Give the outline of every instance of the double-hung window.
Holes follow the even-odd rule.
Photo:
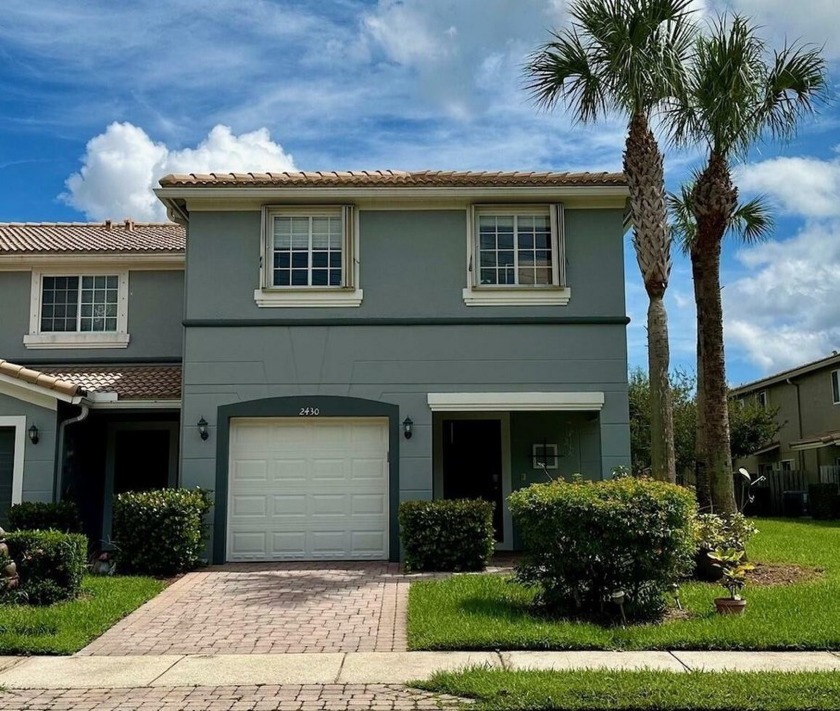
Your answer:
[[[261,286],[254,294],[258,306],[284,307],[307,306],[359,306],[362,294],[355,286],[357,279],[357,259],[354,210],[349,206],[311,206],[307,207],[269,207],[264,209],[263,218]]]
[[[29,333],[24,337],[25,346],[33,348],[89,347],[93,348],[126,347],[129,340],[127,332],[127,272],[98,272],[75,274],[33,272],[30,323]]]
[[[469,249],[469,287],[463,291],[466,305],[565,305],[571,296],[565,281],[564,233],[564,218],[562,205],[515,205],[489,206],[477,205],[472,207],[468,239]]]
[[[832,400],[834,405],[840,404],[840,370],[835,370],[831,372]]]

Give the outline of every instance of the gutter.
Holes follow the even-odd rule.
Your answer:
[[[89,411],[89,407],[80,396],[77,403],[75,397],[73,404],[77,404],[81,411],[78,415],[64,420],[60,422],[58,432],[56,447],[57,447],[54,480],[55,481],[53,499],[57,502],[61,500],[64,459],[64,450],[65,430],[67,426],[83,421],[88,417]]]
[[[796,392],[797,419],[798,425],[798,440],[803,439],[802,417],[801,413],[800,390],[799,384],[793,381],[792,377],[788,377],[784,381],[795,388]],[[800,472],[804,469],[804,455],[801,449],[799,450],[797,456],[798,463]]]

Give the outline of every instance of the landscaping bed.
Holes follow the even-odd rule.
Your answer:
[[[443,579],[413,583],[409,594],[408,639],[409,649],[464,650],[525,649],[634,649],[809,650],[840,649],[840,550],[840,522],[759,519],[754,522],[759,530],[749,545],[747,554],[760,572],[744,592],[749,607],[742,617],[726,617],[715,614],[713,600],[721,594],[717,584],[686,582],[680,590],[683,613],[667,615],[662,623],[621,625],[617,609],[614,613],[614,625],[566,619],[550,619],[536,614],[531,606],[535,593],[501,575],[458,575]]]
[[[777,710],[840,709],[840,675],[832,672],[801,672],[793,673],[771,672],[702,672],[682,673],[651,671],[512,671],[494,670],[478,667],[459,672],[440,672],[427,681],[414,683],[417,688],[476,700],[469,708],[477,710],[567,710],[590,709],[595,710],[650,711],[657,710],[714,711],[726,709],[773,711]]]
[[[104,576],[84,576],[81,594],[77,599],[46,606],[19,604],[0,604],[0,655],[52,655],[71,654],[81,649],[122,618],[159,593],[168,583],[150,577]]]

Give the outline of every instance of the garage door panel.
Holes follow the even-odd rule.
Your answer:
[[[253,420],[233,420],[231,427],[231,474],[228,516],[228,560],[385,559],[388,555],[388,430],[386,422],[369,420]]]

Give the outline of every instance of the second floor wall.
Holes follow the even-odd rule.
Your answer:
[[[57,347],[44,347],[43,338],[30,339],[33,321],[39,323],[44,314],[43,305],[36,304],[36,293],[44,299],[44,290],[53,286],[43,282],[43,276],[58,273],[55,269],[48,271],[0,271],[0,312],[2,319],[0,330],[0,357],[15,362],[60,362],[102,360],[134,360],[177,359],[181,357],[183,342],[184,271],[178,270],[126,270],[116,267],[97,271],[124,275],[124,291],[121,283],[116,287],[124,303],[125,315],[124,324],[128,339],[117,347],[81,347],[68,338],[65,346],[61,344],[62,333],[50,333],[58,339]],[[58,270],[63,274],[83,274],[85,269]],[[33,285],[33,276],[38,272],[42,283]]]
[[[188,225],[186,319],[191,320],[329,319],[470,318],[528,317],[623,318],[625,314],[623,249],[623,211],[618,209],[566,209],[564,218],[565,278],[571,293],[567,305],[475,306],[466,304],[463,292],[468,285],[468,208],[432,210],[360,209],[358,213],[358,289],[364,293],[360,304],[351,308],[334,306],[270,308],[256,304],[255,291],[260,285],[262,212],[258,211],[193,211]]]

